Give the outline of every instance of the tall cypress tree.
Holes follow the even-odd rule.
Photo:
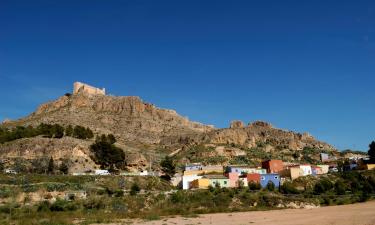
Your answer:
[[[49,161],[48,168],[48,172],[49,174],[53,174],[54,172],[54,167],[55,169],[54,162],[54,161],[52,157],[51,157]]]
[[[368,154],[370,157],[371,162],[375,162],[375,141],[371,141],[373,142],[369,145],[369,149]]]

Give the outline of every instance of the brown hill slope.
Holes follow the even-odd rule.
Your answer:
[[[186,118],[182,117],[172,110],[160,109],[151,104],[145,103],[138,97],[119,97],[100,95],[90,95],[83,93],[73,95],[64,96],[55,101],[44,104],[39,107],[36,112],[25,118],[16,121],[12,121],[5,123],[6,127],[19,125],[26,126],[30,125],[35,126],[41,123],[57,123],[63,125],[79,125],[90,128],[97,133],[113,133],[120,141],[127,142],[133,142],[145,144],[159,144],[163,138],[178,135],[180,136],[198,134],[213,130],[213,127],[190,121]]]
[[[157,108],[153,104],[145,103],[138,97],[129,96],[125,97],[110,96],[103,94],[93,94],[81,88],[74,91],[73,95],[67,94],[54,101],[43,104],[33,113],[26,117],[18,120],[5,122],[1,125],[9,128],[17,126],[36,126],[41,123],[67,125],[78,125],[90,128],[96,134],[114,134],[118,141],[117,145],[123,148],[129,157],[127,158],[130,169],[142,169],[148,166],[148,160],[151,152],[155,154],[157,158],[172,152],[183,161],[189,162],[189,151],[193,148],[204,152],[200,155],[204,158],[215,156],[231,159],[235,156],[251,151],[271,152],[291,154],[309,148],[316,155],[322,150],[329,152],[337,152],[331,145],[319,141],[307,134],[301,134],[275,128],[265,122],[258,121],[245,126],[241,121],[234,121],[228,129],[216,129],[210,126],[190,121],[186,118],[179,115],[173,110]],[[58,159],[62,155],[69,156],[77,147],[89,157],[89,146],[92,141],[75,140],[64,138],[60,140],[49,140],[45,138],[35,137],[0,145],[0,157],[14,157],[12,151],[22,152],[19,156],[26,158],[39,157],[40,152]],[[203,145],[208,146],[213,152],[194,147]],[[85,161],[92,162],[85,157]],[[251,158],[252,154],[247,156]]]

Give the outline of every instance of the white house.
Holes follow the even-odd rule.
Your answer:
[[[190,186],[190,183],[195,180],[202,178],[202,176],[194,175],[184,175],[182,178],[182,186],[184,190],[188,190]]]
[[[15,170],[11,169],[6,169],[3,171],[7,174],[17,174],[17,172]]]
[[[143,176],[148,176],[149,174],[147,170],[140,172],[140,174],[138,175]]]
[[[312,175],[312,170],[311,165],[300,165],[300,168],[302,172],[302,176],[305,176]]]
[[[110,175],[109,171],[107,170],[95,170],[95,175]]]

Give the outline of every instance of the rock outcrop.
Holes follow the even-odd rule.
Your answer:
[[[232,121],[230,125],[230,128],[234,129],[237,128],[243,128],[245,126],[243,122],[242,121],[234,120],[236,121]]]
[[[76,94],[69,96],[64,96],[55,101],[44,104],[39,107],[36,112],[25,118],[16,121],[8,122],[7,126],[21,125],[26,126],[30,125],[35,126],[41,123],[58,123],[62,125],[79,125],[90,128],[97,133],[113,133],[120,141],[127,142],[135,142],[145,144],[159,144],[163,138],[167,138],[171,136],[192,135],[207,132],[213,130],[214,128],[195,122],[190,121],[186,118],[179,115],[173,110],[161,109],[156,107],[152,104],[143,102],[139,97],[119,97],[99,95],[92,96],[84,94]]]
[[[270,124],[266,122],[260,121],[256,121],[251,123],[246,127],[237,126],[241,124],[235,124],[234,127],[232,122],[231,128],[227,129],[222,129],[213,131],[207,134],[211,143],[216,144],[232,144],[244,146],[250,148],[257,147],[258,145],[262,145],[280,149],[287,149],[295,151],[304,149],[306,147],[314,149],[335,150],[334,147],[326,143],[317,140],[309,134],[306,133],[302,134],[275,128]]]

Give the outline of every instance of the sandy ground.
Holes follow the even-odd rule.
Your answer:
[[[283,210],[263,211],[232,213],[211,214],[201,215],[196,218],[186,218],[180,217],[164,219],[157,221],[129,221],[122,223],[111,225],[131,224],[154,225],[194,225],[203,224],[226,225],[243,225],[247,224],[258,225],[337,225],[375,225],[375,201],[362,203],[351,205],[335,206],[311,209],[289,209]]]

